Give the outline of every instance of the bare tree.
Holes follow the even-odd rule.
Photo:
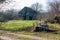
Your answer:
[[[38,3],[34,3],[36,4],[32,4],[31,7],[32,9],[38,12],[42,10],[42,5]]]
[[[48,2],[49,6],[50,10],[49,8],[51,15],[56,16],[54,15],[60,16],[60,0],[53,0],[52,2]]]
[[[41,17],[42,5],[38,3],[34,3],[36,4],[33,4],[32,3],[31,8],[37,12],[36,15],[37,15],[36,18],[38,18],[40,21]]]
[[[5,2],[5,0],[0,0],[0,4],[1,3]]]

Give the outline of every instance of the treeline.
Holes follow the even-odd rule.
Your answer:
[[[54,19],[55,16],[60,17],[60,0],[51,0],[52,1],[48,0],[48,2],[47,2],[47,7],[46,10],[44,11],[43,6],[40,4],[39,3],[32,4],[32,7],[31,8],[38,12],[37,15],[39,15],[38,18],[40,18],[40,19],[50,19],[50,20]],[[46,11],[46,12],[45,12]]]
[[[48,0],[47,4],[47,8],[45,9],[48,9],[44,11],[44,10],[42,5],[38,3],[32,4],[30,8],[31,8],[37,12],[37,14],[36,15],[39,20],[41,19],[45,20],[46,19],[52,19],[56,16],[59,16],[60,18],[60,0],[52,0],[52,2]],[[1,11],[0,12],[0,20],[1,22],[9,20],[16,20],[20,18],[19,15],[19,13],[20,9],[19,11],[12,9],[11,10]]]
[[[18,11],[13,9],[9,10],[3,11],[0,11],[0,22],[11,20],[15,20],[19,19]]]

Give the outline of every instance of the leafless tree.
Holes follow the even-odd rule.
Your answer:
[[[1,3],[5,2],[5,0],[0,0],[0,4]]]
[[[32,4],[31,7],[32,9],[38,12],[42,10],[42,5],[38,3],[34,3],[36,4]]]
[[[31,7],[31,8],[37,12],[36,15],[38,16],[35,16],[39,19],[41,19],[41,17],[42,5],[38,3],[34,3],[36,4],[32,4]]]
[[[60,16],[60,0],[53,0],[52,2],[48,2],[49,6],[49,11],[51,14],[53,18],[56,14],[56,16]]]

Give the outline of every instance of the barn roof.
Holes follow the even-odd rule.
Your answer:
[[[24,16],[26,13],[34,14],[38,13],[36,11],[31,8],[27,7],[24,7],[19,13],[19,14]]]

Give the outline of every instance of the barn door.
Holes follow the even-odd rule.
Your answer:
[[[29,16],[29,20],[32,20],[32,16]]]
[[[26,16],[24,16],[23,19],[26,20]]]

